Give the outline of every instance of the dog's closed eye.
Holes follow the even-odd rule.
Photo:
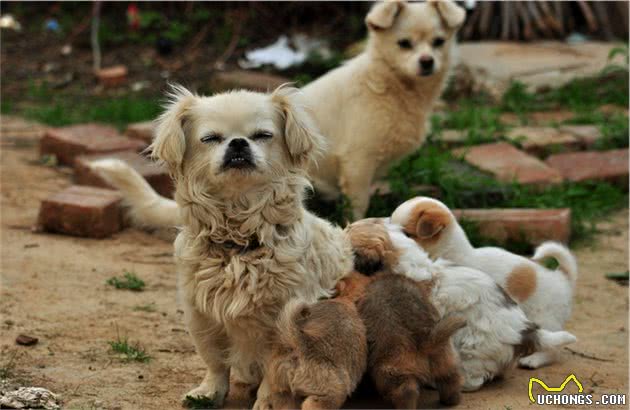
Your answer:
[[[403,49],[411,49],[412,47],[412,43],[410,39],[405,38],[404,39],[400,39],[397,43],[400,48]]]
[[[200,141],[203,143],[215,143],[220,142],[223,140],[223,136],[221,134],[217,133],[209,133],[201,138]]]
[[[273,137],[273,133],[269,131],[263,130],[259,130],[252,134],[250,138],[253,140],[263,140],[270,139]]]
[[[433,41],[432,45],[434,46],[432,47],[440,47],[445,43],[445,39],[442,37],[436,37]]]

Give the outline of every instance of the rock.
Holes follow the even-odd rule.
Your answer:
[[[143,141],[148,145],[152,142],[155,128],[155,124],[154,121],[147,121],[145,122],[134,123],[128,125],[125,131],[125,136],[135,139],[139,139]]]
[[[551,167],[555,169],[567,180],[576,182],[590,180],[606,181],[618,184],[626,189],[628,188],[628,172],[629,150],[627,148],[605,151],[580,152],[552,155],[546,159],[546,163]]]
[[[564,125],[559,128],[560,131],[571,134],[579,140],[584,147],[590,147],[594,145],[603,136],[601,131],[598,126],[592,125]]]
[[[16,343],[19,345],[27,346],[31,346],[37,344],[38,342],[38,338],[37,338],[22,334],[19,334],[16,339]]]
[[[112,67],[102,68],[96,72],[96,76],[101,84],[105,87],[116,87],[122,85],[126,83],[127,79],[128,70],[126,66],[122,65],[117,65]]]
[[[523,114],[527,119],[527,125],[537,126],[550,125],[562,123],[575,117],[574,112],[563,110],[559,110],[555,111],[534,112]],[[517,114],[513,113],[503,113],[499,116],[499,120],[504,124],[512,126],[516,126],[523,125],[523,122]]]
[[[128,164],[147,180],[148,183],[161,195],[168,197],[172,197],[174,192],[174,184],[167,170],[163,167],[149,160],[137,153],[132,151],[124,151],[107,154],[91,155],[80,156],[75,159],[74,168],[75,172],[74,177],[75,183],[79,185],[86,185],[114,189],[106,180],[102,177],[89,166],[90,163],[97,160],[107,158],[114,158],[122,160]]]
[[[467,131],[461,130],[449,129],[445,129],[447,130],[442,130],[436,138],[437,141],[444,144],[447,147],[455,147],[463,144],[467,139],[468,135]]]
[[[83,186],[70,186],[70,187],[42,201],[38,219],[38,227],[47,231],[85,237],[103,238],[121,230],[123,226],[123,220],[120,206],[122,199],[122,195],[115,191],[105,189]]]
[[[564,208],[562,209],[461,209],[452,211],[458,219],[473,222],[479,230],[481,237],[492,239],[504,245],[507,241],[525,242],[535,246],[547,240],[553,240],[568,243],[571,231],[571,209]]]
[[[245,89],[264,92],[271,91],[283,84],[291,82],[287,78],[275,75],[252,71],[242,70],[219,72],[212,77],[211,84],[214,91],[222,91],[236,89]]]
[[[21,409],[38,409],[55,410],[60,409],[59,400],[58,396],[45,388],[39,387],[21,387],[16,390],[5,392],[0,397],[0,408]]]
[[[512,141],[516,142],[527,152],[534,155],[541,155],[555,148],[561,148],[565,151],[579,149],[581,142],[571,134],[552,127],[515,127],[506,133],[506,137]]]
[[[454,155],[463,157],[467,162],[484,171],[491,173],[498,179],[504,182],[511,182],[515,181],[522,184],[526,184],[547,185],[562,182],[562,176],[558,171],[548,166],[540,160],[521,151],[509,144],[504,142],[499,142],[471,147],[459,148],[453,151]]]
[[[120,135],[114,127],[97,124],[81,124],[65,127],[48,129],[40,141],[40,155],[55,155],[61,164],[69,165],[73,165],[74,159],[77,155],[104,153],[133,150],[134,151],[140,151],[146,147],[146,143],[138,140],[134,140]]]
[[[511,81],[515,80],[523,83],[531,90],[560,87],[575,78],[599,74],[604,67],[609,64],[608,55],[611,50],[619,45],[613,42],[602,42],[588,41],[574,44],[558,41],[518,42],[484,41],[482,42],[468,42],[458,45],[459,61],[470,69],[477,81],[483,82],[491,94],[495,94],[494,90],[506,90]],[[616,61],[621,61],[622,57],[618,56]],[[478,74],[484,74],[481,78]]]

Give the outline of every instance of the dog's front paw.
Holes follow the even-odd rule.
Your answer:
[[[208,374],[201,384],[196,388],[189,391],[183,398],[184,406],[196,408],[218,408],[222,407],[229,388],[227,377],[215,376]]]
[[[257,397],[257,398],[252,408],[252,410],[272,410],[271,396],[266,396],[264,397]]]

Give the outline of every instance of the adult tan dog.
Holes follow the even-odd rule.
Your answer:
[[[424,141],[431,111],[444,86],[450,64],[455,33],[465,20],[465,11],[450,0],[440,0],[421,3],[409,3],[398,1],[377,3],[368,14],[365,21],[370,33],[366,51],[344,65],[328,73],[304,88],[304,97],[312,107],[315,118],[323,134],[328,140],[329,150],[323,161],[309,171],[317,189],[329,197],[335,197],[342,193],[350,199],[355,220],[364,216],[369,204],[369,189],[374,178],[383,175],[393,163],[418,149]]]
[[[358,219],[364,215],[369,204],[369,188],[374,177],[384,174],[391,164],[416,150],[423,143],[432,106],[442,91],[450,64],[455,35],[465,18],[464,10],[449,0],[440,0],[423,3],[408,3],[400,1],[377,3],[368,14],[365,20],[370,32],[367,48],[364,53],[305,87],[301,97],[304,104],[309,107],[322,134],[327,140],[327,150],[322,159],[309,167],[309,175],[318,190],[330,199],[342,193],[350,199],[354,218]],[[182,224],[175,201],[158,196],[141,178],[112,178],[112,184],[123,192],[133,221],[137,225],[152,227],[170,227]]]
[[[183,300],[187,326],[198,352],[208,368],[204,381],[187,395],[210,397],[220,406],[228,390],[230,370],[238,381],[260,386],[255,408],[270,407],[268,386],[263,376],[270,353],[270,343],[278,315],[288,300],[294,298],[310,303],[329,295],[338,280],[351,271],[353,263],[351,247],[342,230],[306,211],[302,205],[304,191],[309,185],[305,170],[322,148],[323,141],[312,121],[297,100],[295,89],[281,88],[270,94],[237,91],[208,97],[199,97],[180,87],[176,87],[166,111],[160,118],[152,148],[153,155],[166,163],[176,183],[175,197],[183,226],[174,244],[178,275],[178,287]],[[111,181],[132,184],[143,179],[122,161],[107,159],[92,163],[93,167]]]

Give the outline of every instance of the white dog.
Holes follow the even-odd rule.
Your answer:
[[[454,334],[453,343],[460,356],[462,371],[465,380],[462,389],[466,391],[474,391],[512,367],[519,358],[540,349],[556,348],[577,341],[574,335],[564,331],[553,332],[541,329],[527,318],[518,305],[487,274],[475,269],[457,265],[445,260],[432,261],[418,245],[403,232],[402,227],[379,219],[368,219],[353,223],[347,229],[356,257],[355,269],[367,274],[374,269],[387,268],[416,280],[434,280],[433,302],[442,316],[454,315],[465,317],[467,325]]]
[[[306,211],[302,204],[304,191],[309,186],[305,169],[322,148],[323,140],[301,105],[297,102],[295,89],[281,88],[270,95],[241,91],[201,98],[178,86],[172,96],[172,101],[159,120],[155,139],[151,146],[153,155],[166,163],[176,182],[176,200],[183,225],[174,245],[179,279],[179,289],[183,298],[188,329],[199,354],[208,367],[204,381],[187,395],[209,397],[221,406],[227,392],[230,370],[238,381],[259,386],[255,408],[270,407],[268,386],[263,376],[270,353],[270,342],[278,315],[287,301],[294,297],[311,304],[321,297],[329,296],[337,281],[352,269],[353,254],[342,230]],[[129,187],[142,199],[160,201],[151,188],[125,163],[109,159],[93,163],[93,167],[110,180]]]
[[[354,217],[359,218],[364,215],[369,204],[371,183],[375,177],[386,172],[392,164],[420,147],[424,140],[432,107],[443,89],[451,61],[456,32],[465,19],[465,11],[450,0],[441,0],[422,3],[408,3],[401,1],[380,2],[375,5],[365,19],[370,33],[366,52],[304,87],[302,95],[304,105],[308,106],[321,132],[327,140],[327,149],[322,159],[309,167],[309,175],[318,190],[331,199],[342,193],[350,199]],[[169,227],[181,225],[177,203],[145,189],[143,181],[112,178],[111,184],[123,192],[134,224],[149,227]]]
[[[409,3],[402,1],[378,2],[366,17],[365,22],[369,30],[369,39],[365,52],[343,65],[304,87],[304,96],[312,107],[315,118],[324,136],[328,139],[329,151],[322,162],[310,171],[317,189],[330,197],[335,197],[342,193],[350,199],[355,219],[363,217],[369,205],[369,188],[375,176],[382,176],[392,164],[418,149],[424,141],[432,108],[443,89],[450,65],[456,32],[465,20],[465,11],[450,0]]]
[[[478,269],[488,274],[513,298],[518,302],[529,319],[545,329],[554,331],[562,330],[571,313],[573,293],[578,273],[576,260],[569,250],[557,243],[547,241],[536,249],[533,259],[539,261],[549,257],[555,258],[559,264],[558,270],[550,270],[533,261],[500,248],[492,247],[474,248],[470,243],[465,233],[450,210],[440,201],[425,197],[418,197],[407,201],[398,207],[391,216],[392,222],[403,226],[404,232],[412,238],[433,258],[443,258],[458,264]],[[536,368],[552,363],[555,358],[555,352],[551,350],[537,352],[520,360],[519,365],[530,368]]]

